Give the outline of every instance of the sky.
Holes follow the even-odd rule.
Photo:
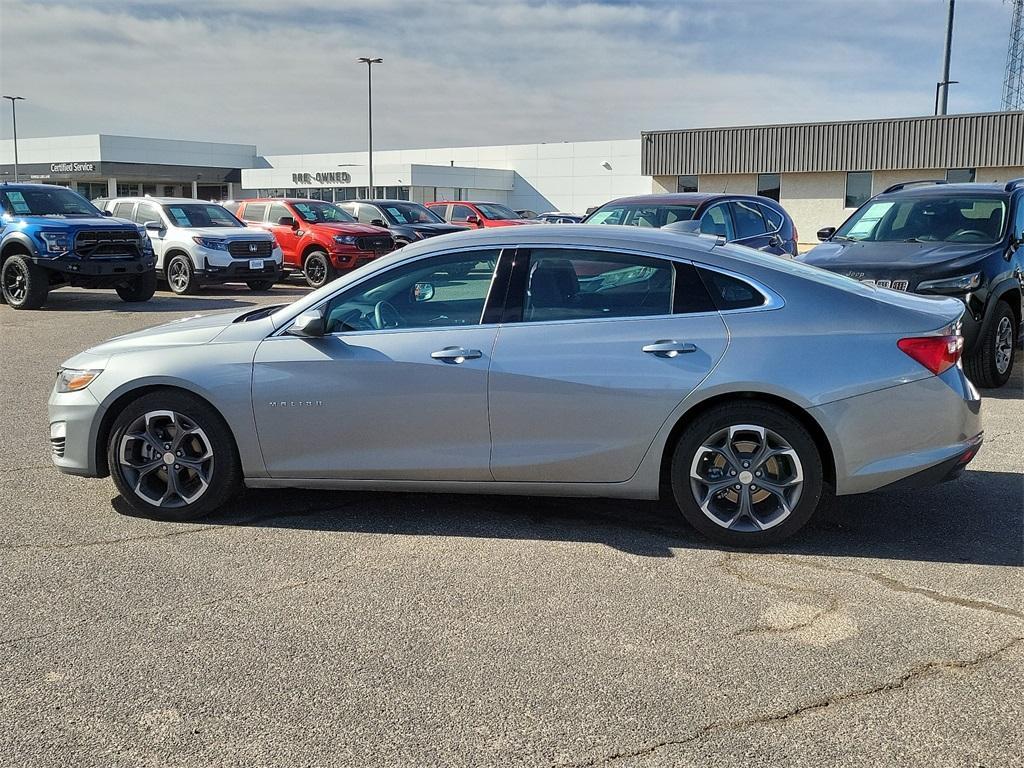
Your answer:
[[[556,2],[525,0],[0,0],[0,93],[26,96],[18,109],[19,137],[100,133],[256,144],[262,154],[365,149],[367,73],[358,56],[383,57],[373,70],[374,146],[381,149],[635,138],[644,130],[932,114],[941,67],[947,0],[683,0]],[[949,112],[999,110],[1011,7],[1000,0],[958,0],[954,37]],[[0,137],[12,135],[7,101],[0,116]]]

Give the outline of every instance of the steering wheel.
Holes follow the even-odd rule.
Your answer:
[[[970,235],[979,236],[983,239],[987,240],[991,237],[990,233],[974,229],[963,229],[965,230],[960,230],[951,235],[950,240],[958,240],[963,236]]]
[[[400,327],[403,319],[395,307],[386,300],[382,300],[377,303],[374,308],[373,319],[375,329],[382,330]]]

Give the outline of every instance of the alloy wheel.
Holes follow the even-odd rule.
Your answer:
[[[17,264],[12,264],[4,273],[3,288],[6,293],[16,304],[20,304],[26,298],[28,289],[26,276],[22,268]]]
[[[169,270],[168,281],[176,291],[184,291],[188,284],[189,278],[187,265],[179,259],[172,262]]]
[[[998,324],[996,329],[995,350],[995,363],[997,371],[1001,375],[1005,374],[1009,368],[1012,360],[1013,344],[1013,326],[1010,318],[1003,315]]]
[[[208,489],[214,468],[214,455],[211,443],[205,432],[193,420],[176,411],[163,410],[147,412],[131,423],[120,440],[118,448],[118,461],[124,477],[137,497],[154,506],[164,508],[184,507],[197,501]]]
[[[307,260],[306,269],[306,276],[311,283],[318,286],[322,284],[326,278],[326,265],[319,257],[312,257]]]
[[[790,516],[799,502],[804,480],[803,468],[799,456],[789,443],[774,431],[758,425],[743,424],[730,426],[709,436],[696,451],[690,470],[690,484],[694,499],[704,515],[722,528],[744,532],[758,532],[777,526]]]

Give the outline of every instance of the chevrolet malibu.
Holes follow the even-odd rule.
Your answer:
[[[982,437],[979,396],[960,368],[962,304],[954,299],[899,293],[706,237],[624,227],[553,226],[480,230],[421,241],[354,271],[289,305],[190,317],[106,342],[63,363],[48,406],[53,460],[64,473],[111,477],[127,504],[145,514],[173,520],[193,519],[223,506],[242,486],[454,492],[649,499],[670,493],[683,517],[708,537],[729,545],[756,546],[781,540],[804,526],[823,497],[937,483],[957,476],[978,451]]]

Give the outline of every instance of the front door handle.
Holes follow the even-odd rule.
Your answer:
[[[673,340],[660,340],[654,343],[648,344],[642,347],[642,352],[653,354],[660,357],[665,357],[672,358],[679,354],[690,353],[697,351],[696,345],[690,343]]]
[[[437,360],[447,363],[460,364],[466,360],[471,359],[477,359],[482,357],[482,351],[475,349],[468,349],[456,346],[450,346],[431,353],[431,358]]]

